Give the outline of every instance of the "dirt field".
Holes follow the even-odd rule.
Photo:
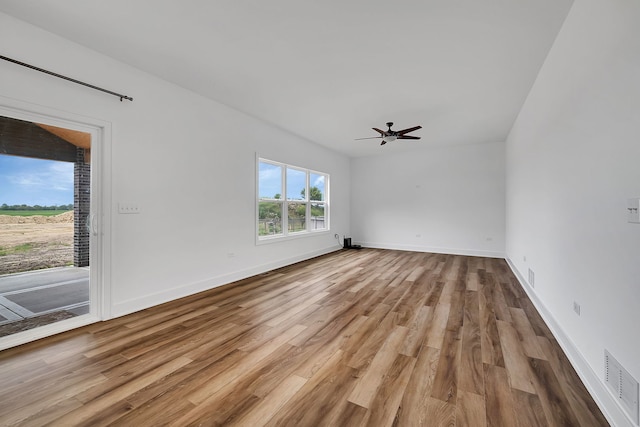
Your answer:
[[[73,211],[51,217],[39,216],[33,216],[27,217],[0,215],[0,275],[10,273],[29,271],[38,269],[65,266],[73,263]]]

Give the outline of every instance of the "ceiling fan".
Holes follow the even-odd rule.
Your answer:
[[[380,136],[364,138],[358,138],[355,140],[374,139],[382,138],[382,141],[380,145],[384,145],[388,142],[391,142],[397,139],[411,139],[416,140],[420,139],[420,137],[405,135],[411,132],[422,128],[422,126],[417,126],[405,129],[398,131],[394,131],[390,128],[393,126],[393,122],[387,122],[388,131],[384,131],[377,128],[371,128],[378,132]]]

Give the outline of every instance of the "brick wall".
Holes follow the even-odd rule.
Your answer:
[[[85,162],[85,150],[81,148],[77,148],[76,161],[74,165],[74,266],[79,267],[89,266],[89,247],[90,235],[87,227],[88,219],[90,212],[90,164]]]

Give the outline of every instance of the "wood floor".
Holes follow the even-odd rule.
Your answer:
[[[509,426],[604,426],[608,424],[503,259],[366,249],[334,253],[114,320],[96,324],[0,353],[0,425],[185,426],[191,425],[284,426]]]

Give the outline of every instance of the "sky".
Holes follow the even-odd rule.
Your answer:
[[[32,206],[37,205],[45,206],[73,204],[74,181],[73,176],[73,163],[29,158],[5,155],[0,155],[0,204],[15,205],[23,204]]]
[[[259,165],[259,198],[271,198],[278,194],[282,195],[282,176],[283,166],[260,162]],[[294,168],[286,168],[287,174],[286,180],[287,182],[287,199],[292,200],[298,200],[302,199],[301,191],[305,189],[306,185],[306,172],[302,170],[298,170]],[[310,187],[315,186],[325,191],[325,176],[318,174],[310,173]]]

